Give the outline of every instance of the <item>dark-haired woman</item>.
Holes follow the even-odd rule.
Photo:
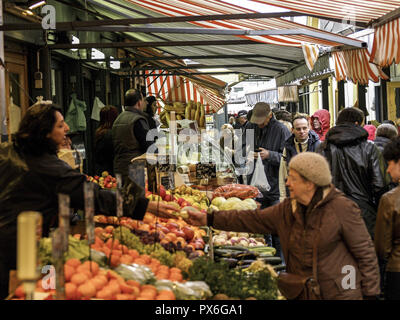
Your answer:
[[[101,109],[100,114],[100,123],[98,128],[95,133],[95,145],[94,149],[95,171],[97,175],[101,175],[102,172],[107,171],[109,174],[114,175],[113,169],[114,151],[112,137],[112,127],[114,122],[118,115],[118,111],[116,107],[112,106],[106,106]]]
[[[24,211],[37,211],[43,214],[43,236],[48,236],[51,227],[57,227],[58,197],[59,193],[70,195],[70,206],[75,209],[84,209],[83,187],[87,177],[71,168],[68,164],[57,157],[58,146],[62,144],[66,136],[68,128],[60,111],[52,105],[37,104],[29,108],[21,121],[19,129],[13,137],[12,142],[0,144],[0,184],[2,188],[0,194],[0,299],[4,299],[8,293],[9,271],[16,268],[16,252],[17,216]],[[138,186],[131,184],[129,190],[125,189],[124,214],[140,220],[142,219],[146,211],[165,217],[170,217],[167,210],[174,207],[159,204],[160,211],[157,210],[157,202],[150,202],[143,196],[143,192]],[[115,215],[116,202],[114,192],[100,189],[98,185],[93,184],[95,197],[95,212],[107,215]]]
[[[377,253],[383,273],[384,277],[384,295],[387,300],[400,300],[400,185],[383,195],[380,200],[378,210],[375,231],[375,245]],[[387,171],[390,175],[393,182],[400,183],[400,136],[386,145],[383,151],[383,158],[387,161],[388,165]]]
[[[157,128],[157,124],[154,118],[157,108],[157,102],[155,97],[153,96],[150,96],[146,97],[146,107],[145,112],[148,116],[148,120],[150,131],[151,129],[155,129]]]

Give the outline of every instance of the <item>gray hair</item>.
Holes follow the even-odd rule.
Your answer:
[[[378,136],[385,137],[389,139],[393,139],[398,136],[398,132],[395,126],[391,124],[387,123],[385,123],[380,125],[379,125],[376,131],[376,136]]]

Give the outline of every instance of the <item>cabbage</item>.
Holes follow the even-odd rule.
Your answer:
[[[226,200],[226,201],[230,203],[241,203],[242,201],[242,200],[236,197],[232,197]]]
[[[226,199],[222,197],[217,197],[213,199],[211,203],[211,204],[216,206],[219,207],[220,207],[221,204],[222,206],[222,203],[226,202]]]
[[[256,210],[257,208],[257,203],[252,199],[246,199],[242,201],[246,203],[252,208],[249,210]]]

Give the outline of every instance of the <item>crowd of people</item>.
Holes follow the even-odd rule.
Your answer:
[[[218,142],[224,152],[235,162],[235,153],[239,152],[254,163],[260,157],[269,187],[256,200],[262,205],[257,211],[222,211],[205,213],[195,210],[189,211],[189,222],[195,225],[211,225],[218,229],[265,234],[267,239],[284,261],[291,289],[296,282],[302,284],[296,294],[288,293],[294,299],[309,299],[311,290],[316,297],[323,299],[372,299],[379,296],[389,300],[400,299],[400,175],[400,141],[398,129],[393,122],[386,121],[377,127],[364,123],[366,117],[359,108],[346,108],[339,112],[337,119],[333,119],[327,110],[318,110],[312,115],[291,113],[284,110],[272,110],[269,104],[260,101],[248,112],[243,110],[222,127]],[[60,111],[51,104],[36,104],[28,109],[12,141],[0,144],[0,180],[3,186],[0,198],[0,299],[6,297],[8,292],[8,271],[15,268],[17,215],[24,210],[34,210],[43,213],[43,235],[48,235],[57,224],[58,193],[70,195],[72,209],[82,209],[84,205],[83,188],[87,177],[65,156],[72,147],[68,134],[69,128]],[[104,106],[100,112],[100,122],[95,134],[94,145],[95,171],[121,175],[123,182],[124,214],[140,220],[147,211],[163,217],[170,217],[168,212],[175,208],[165,204],[148,201],[144,196],[144,190],[128,177],[128,167],[132,159],[145,153],[155,140],[149,139],[148,132],[160,126],[156,118],[157,102],[154,96],[145,97],[139,90],[131,89],[126,92],[122,113],[115,106]],[[95,186],[96,212],[115,216],[116,201],[114,193]],[[238,177],[240,183],[251,183],[254,174],[250,171]],[[344,284],[344,269],[355,274],[348,284]],[[248,148],[248,137],[253,140],[254,149]],[[285,287],[285,278],[282,273],[281,286]]]
[[[334,125],[329,110],[318,110],[311,116],[304,114],[292,114],[284,110],[272,111],[267,103],[260,102],[255,105],[247,119],[243,119],[244,111],[238,112],[237,125],[246,136],[246,131],[253,129],[255,133],[254,142],[256,154],[261,154],[266,176],[271,189],[260,198],[261,208],[254,214],[247,212],[213,212],[207,216],[201,213],[191,213],[191,223],[199,225],[208,224],[220,229],[273,235],[270,244],[276,247],[286,262],[287,271],[303,277],[313,277],[313,244],[318,243],[318,270],[317,274],[321,299],[354,299],[382,297],[389,300],[400,299],[400,232],[399,225],[400,202],[398,185],[400,178],[400,142],[399,131],[393,121],[386,120],[377,127],[371,124],[366,125],[363,111],[356,107],[346,108],[340,111]],[[353,289],[345,290],[341,284],[344,274],[340,275],[339,269],[348,265],[356,266],[356,282]],[[296,298],[303,299],[309,297],[305,291]],[[356,260],[350,263],[349,256]]]

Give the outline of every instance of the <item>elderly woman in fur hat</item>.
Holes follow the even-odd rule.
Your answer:
[[[191,211],[189,221],[192,225],[212,225],[215,229],[262,234],[275,234],[279,236],[286,263],[286,272],[279,274],[278,283],[281,293],[289,299],[337,299],[342,300],[375,298],[380,292],[378,263],[373,244],[357,205],[331,184],[332,179],[328,163],[323,156],[312,152],[304,152],[293,157],[289,164],[289,175],[287,181],[291,196],[280,203],[262,210],[230,211],[215,211],[207,213]]]

